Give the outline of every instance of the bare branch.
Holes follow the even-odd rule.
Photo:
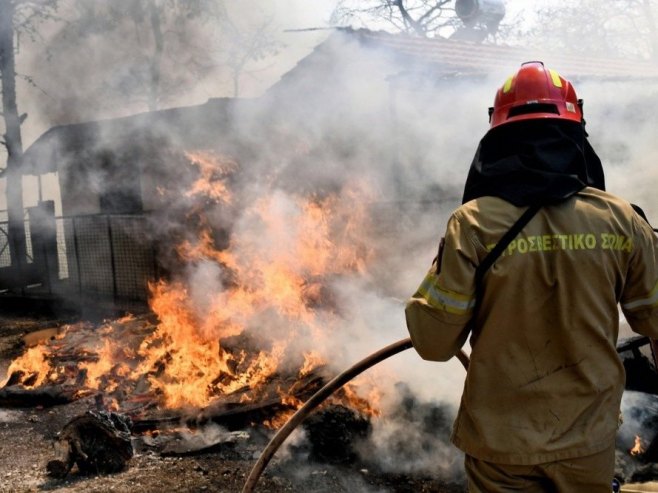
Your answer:
[[[444,6],[452,0],[440,0],[442,1],[437,1],[437,3],[423,14],[418,20],[419,23],[425,23],[435,12],[439,11],[439,15],[441,15],[441,11],[445,8]]]
[[[455,0],[343,0],[338,3],[331,20],[340,22],[357,20],[361,23],[366,25],[371,21],[375,20],[384,21],[399,31],[410,33],[425,37],[431,33],[435,33],[442,27],[441,20],[447,18],[446,14],[455,10],[451,7]]]
[[[415,32],[421,36],[426,36],[426,32],[419,23],[412,18],[404,6],[403,0],[395,0],[395,5],[399,10],[401,15],[404,20]]]

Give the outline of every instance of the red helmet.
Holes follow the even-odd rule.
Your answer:
[[[504,124],[516,121],[548,118],[568,120],[581,123],[583,118],[582,111],[582,100],[578,100],[577,96],[572,84],[553,70],[547,69],[541,61],[525,62],[514,76],[509,77],[505,83],[497,92],[493,108],[489,108],[490,124],[491,128]]]

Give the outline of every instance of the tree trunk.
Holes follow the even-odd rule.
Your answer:
[[[155,3],[155,0],[151,0],[148,5],[150,22],[154,40],[154,51],[150,65],[150,86],[148,89],[148,107],[149,111],[154,111],[158,109],[160,98],[161,65],[164,48],[164,41],[161,23],[161,13]]]
[[[4,139],[8,154],[6,171],[7,187],[7,206],[8,212],[11,264],[16,270],[20,281],[21,273],[25,272],[26,254],[26,243],[23,202],[21,165],[23,153],[20,124],[16,99],[16,91],[13,20],[15,6],[13,0],[0,0],[0,80],[2,84],[2,108],[6,131]]]

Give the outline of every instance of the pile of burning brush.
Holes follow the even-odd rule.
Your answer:
[[[52,338],[30,348],[10,365],[9,376],[0,396],[4,405],[45,406],[67,402],[93,394],[103,409],[122,412],[136,421],[148,419],[164,419],[168,415],[190,414],[190,410],[195,409],[199,418],[239,408],[252,409],[251,414],[261,413],[274,419],[286,410],[295,409],[301,399],[307,398],[324,380],[324,365],[302,366],[297,373],[283,373],[266,365],[267,361],[262,350],[248,349],[254,345],[245,335],[232,337],[221,346],[216,345],[216,358],[224,367],[196,358],[184,363],[197,370],[196,375],[202,382],[187,382],[172,378],[169,370],[173,360],[181,357],[171,348],[163,349],[164,341],[157,337],[158,325],[150,315],[137,317],[129,316],[97,326],[86,322],[65,326]],[[144,348],[158,351],[159,357],[152,362],[139,353]],[[211,380],[200,372],[211,369],[217,371]]]
[[[342,322],[332,285],[338,279],[362,277],[370,259],[367,213],[362,210],[366,192],[350,186],[334,193],[309,198],[272,191],[243,206],[245,200],[230,191],[229,180],[236,164],[211,153],[188,154],[191,168],[197,171],[187,193],[173,197],[167,221],[172,222],[171,211],[177,211],[179,224],[189,225],[185,233],[177,232],[176,263],[178,274],[151,284],[149,304],[154,317],[127,317],[95,327],[85,322],[64,327],[52,338],[30,348],[10,365],[6,387],[40,390],[43,399],[71,399],[93,392],[101,393],[108,409],[143,417],[153,410],[218,407],[266,401],[281,409],[295,408],[322,376],[324,364],[335,357],[327,352],[339,346],[331,343]],[[224,219],[231,210],[237,217],[229,234],[210,220],[217,215]],[[354,403],[365,412],[374,412],[356,397]]]
[[[117,413],[126,418],[133,433],[179,426],[182,420],[189,427],[212,421],[232,431],[256,422],[275,429],[333,374],[326,363],[334,358],[326,353],[339,346],[331,342],[341,325],[341,315],[332,286],[337,280],[362,277],[370,259],[365,189],[351,186],[320,196],[305,197],[274,190],[250,202],[230,191],[229,177],[236,169],[234,163],[211,153],[188,154],[195,177],[187,193],[171,198],[172,208],[166,213],[169,223],[175,210],[180,224],[189,226],[182,234],[179,227],[175,236],[180,239],[174,254],[178,274],[150,284],[149,316],[127,316],[98,325],[83,322],[67,325],[33,338],[24,354],[11,363],[0,397],[0,405],[48,406],[94,395],[96,412]],[[333,401],[366,416],[378,413],[368,400],[359,396],[358,383],[342,390]],[[118,414],[85,415],[84,426],[95,420],[106,433]],[[235,212],[230,233],[211,223],[218,209],[220,218]],[[70,463],[66,457],[53,470],[56,474]],[[64,456],[84,456],[82,450],[68,450]],[[119,425],[117,438],[126,430]]]

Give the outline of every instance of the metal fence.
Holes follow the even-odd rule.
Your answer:
[[[148,296],[148,281],[155,279],[158,271],[153,242],[148,239],[148,217],[143,215],[91,215],[85,216],[51,218],[45,235],[44,230],[36,227],[34,219],[26,221],[26,245],[28,254],[27,265],[29,272],[20,287],[24,294],[51,294],[81,303],[94,302],[104,303],[112,302],[118,305],[128,302],[145,303]],[[9,270],[9,253],[2,250],[3,240],[7,247],[7,222],[0,222],[0,268],[0,278],[4,270]]]
[[[9,240],[8,210],[0,210],[0,269],[2,268],[11,266],[11,260]],[[25,211],[27,251],[28,258],[26,262],[31,263],[33,259],[32,255],[32,251],[30,238],[29,221],[27,217],[28,213]]]
[[[65,259],[58,271],[60,276],[69,280],[69,289],[83,296],[96,295],[114,300],[147,300],[147,281],[154,279],[157,271],[153,245],[147,238],[147,219],[143,216],[119,215],[100,215],[94,216],[63,218],[57,221],[62,223],[57,229],[63,233],[63,238],[58,235],[58,259]]]
[[[0,223],[0,268],[9,267],[11,264],[9,245],[8,222],[4,221]]]

